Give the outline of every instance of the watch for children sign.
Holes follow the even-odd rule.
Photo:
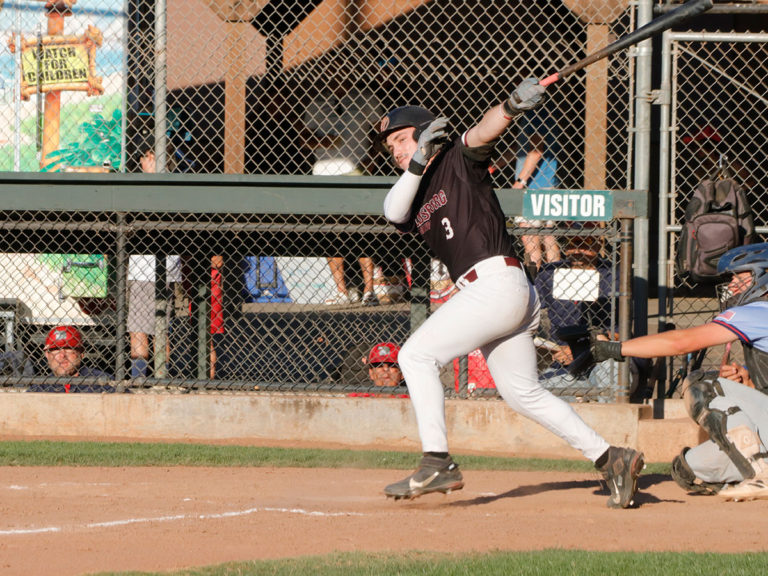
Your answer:
[[[610,191],[598,190],[525,190],[523,198],[523,214],[525,218],[538,220],[601,221],[611,220],[613,216],[613,197]]]
[[[102,33],[96,28],[90,25],[83,36],[59,36],[21,37],[21,95],[26,101],[31,94],[65,90],[84,91],[90,96],[103,94],[104,90],[102,86],[102,78],[95,75],[95,49],[102,44]],[[15,42],[12,38],[8,46],[15,47]]]

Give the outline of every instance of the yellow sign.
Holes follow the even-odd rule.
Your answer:
[[[95,75],[95,49],[102,44],[102,33],[95,27],[89,26],[87,33],[81,36],[44,36],[37,38],[29,38],[21,37],[22,66],[21,91],[22,98],[26,100],[31,94],[65,90],[84,91],[91,95],[103,94],[102,78]],[[8,46],[14,48],[16,42],[12,39]]]
[[[85,46],[81,44],[77,45],[49,46],[40,48],[34,47],[29,47],[22,51],[22,73],[27,86],[41,85],[43,88],[64,83],[87,83],[89,66],[88,55]]]

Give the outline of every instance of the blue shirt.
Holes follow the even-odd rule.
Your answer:
[[[515,174],[519,175],[528,152],[532,148],[530,140],[536,133],[543,139],[541,144],[543,156],[539,161],[536,168],[527,183],[527,187],[531,189],[543,189],[558,188],[560,184],[556,174],[558,165],[557,158],[560,152],[559,135],[559,128],[546,105],[528,112],[521,117],[519,130],[517,136],[517,158]]]
[[[768,301],[756,301],[745,305],[727,309],[714,318],[713,322],[725,327],[734,333],[743,343],[768,353]]]

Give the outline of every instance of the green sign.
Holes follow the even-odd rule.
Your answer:
[[[525,190],[523,198],[523,216],[528,219],[541,220],[593,221],[607,221],[613,219],[613,196],[611,191],[597,190]]]

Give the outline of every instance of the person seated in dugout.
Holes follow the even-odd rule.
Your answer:
[[[44,349],[49,371],[48,375],[59,380],[71,378],[83,378],[109,380],[114,380],[112,375],[98,369],[82,365],[84,348],[82,335],[75,326],[59,326],[51,329],[46,338]],[[91,392],[116,392],[116,387],[105,384],[89,384],[66,381],[53,383],[36,384],[29,387],[28,392],[86,393]]]
[[[366,363],[368,367],[368,374],[371,381],[375,386],[386,387],[395,387],[404,385],[402,372],[400,371],[398,360],[399,346],[390,342],[384,342],[375,345],[370,351]]]
[[[355,346],[345,358],[341,368],[341,381],[346,384],[370,385],[383,388],[393,388],[404,387],[405,383],[398,362],[399,346],[391,342],[381,342],[369,348],[368,344]],[[377,393],[362,392],[350,393],[350,396],[381,396]],[[398,394],[398,397],[408,397],[403,394]]]
[[[546,350],[551,355],[552,363],[540,373],[540,379],[544,387],[550,390],[558,390],[560,395],[573,400],[582,400],[583,391],[612,389],[616,384],[619,368],[611,359],[598,364],[588,373],[576,378],[569,373],[568,367],[573,361],[572,351],[566,339],[568,334],[591,331],[601,333],[608,337],[618,329],[615,300],[619,292],[618,280],[609,261],[601,257],[601,237],[590,233],[588,227],[582,228],[583,234],[565,237],[563,244],[563,258],[555,262],[544,262],[535,280],[535,286],[540,297],[542,310],[546,312],[546,318],[539,335],[534,341],[537,346]],[[630,364],[630,393],[642,391],[651,363],[646,359],[633,358]],[[612,401],[613,396],[598,395],[595,399],[599,401]]]

